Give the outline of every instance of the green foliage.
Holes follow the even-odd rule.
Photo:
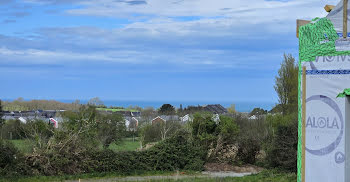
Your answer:
[[[255,115],[256,116],[260,116],[268,113],[267,112],[267,111],[261,108],[255,108],[248,114],[251,116]]]
[[[98,138],[102,143],[105,148],[108,148],[111,143],[119,142],[125,134],[126,129],[123,117],[121,115],[117,114],[106,114],[98,116],[97,121]]]
[[[183,130],[179,130],[174,136],[155,146],[146,152],[150,153],[154,157],[153,161],[153,170],[171,171],[184,169],[187,170],[191,170],[202,171],[204,163],[205,153],[200,147],[195,147],[190,139],[190,133]]]
[[[202,114],[196,113],[194,116],[194,118],[192,124],[192,135],[196,141],[197,140],[203,147],[209,148],[209,145],[215,141],[216,141],[218,133],[217,129],[217,125],[213,118],[212,114],[206,113]]]
[[[130,174],[139,171],[163,171],[186,170],[202,170],[203,168],[205,153],[199,148],[194,146],[190,138],[190,133],[183,131],[178,131],[177,133],[168,139],[161,142],[152,148],[148,150],[137,152],[127,151],[129,152],[115,152],[111,150],[76,150],[77,145],[70,143],[67,145],[74,145],[66,148],[70,150],[52,151],[47,151],[44,153],[38,153],[34,156],[28,156],[26,160],[22,160],[21,167],[16,167],[13,169],[21,170],[26,169],[26,174],[35,175],[52,175],[75,174],[101,172],[113,172],[121,174]],[[9,155],[1,155],[8,157],[4,159],[3,165],[7,165],[8,162],[13,163],[14,158],[12,156],[17,152],[10,150]],[[1,151],[8,151],[4,149]],[[13,146],[11,149],[15,149]]]
[[[10,111],[18,111],[37,110],[78,110],[81,105],[80,105],[79,101],[76,101],[72,103],[64,103],[53,100],[34,100],[26,101],[22,98],[19,98],[11,102],[6,102],[8,101],[3,102],[3,110]]]
[[[12,164],[15,163],[16,159],[16,155],[19,153],[17,149],[12,143],[6,141],[0,140],[0,153],[1,151],[0,160],[0,168],[3,169]]]
[[[284,60],[281,65],[281,67],[278,72],[278,76],[276,78],[275,82],[276,82],[274,87],[276,91],[279,98],[279,102],[281,109],[282,113],[285,114],[292,113],[297,111],[298,87],[298,67],[295,62],[295,58],[291,55],[290,54],[288,55],[284,54]]]
[[[233,118],[226,116],[220,116],[220,120],[218,128],[219,131],[218,131],[222,137],[222,138],[226,144],[229,143],[234,143],[237,139],[237,137],[239,134],[240,129],[239,128],[237,124],[235,123],[234,118]]]
[[[271,167],[276,167],[284,169],[291,171],[296,172],[297,160],[297,153],[298,137],[297,118],[297,114],[296,113],[285,116],[278,115],[268,118],[268,120],[271,124],[273,129],[273,137],[270,144],[267,148],[267,160]]]
[[[0,101],[0,130],[2,126],[5,122],[5,120],[3,118],[3,111],[2,107],[3,109],[1,98]]]
[[[23,124],[18,120],[7,120],[0,128],[1,137],[4,139],[20,139],[24,136],[23,131],[21,128]]]
[[[14,145],[10,142],[0,139],[0,176],[11,175],[16,175],[17,172],[23,172],[19,169],[22,167],[22,168],[25,166],[22,166],[23,156]]]
[[[160,113],[158,114],[165,115],[174,115],[176,113],[175,109],[172,105],[168,104],[163,104],[160,108],[158,112]]]
[[[117,143],[113,143],[109,146],[109,150],[110,149],[116,152],[119,151],[135,151],[140,148],[140,143],[139,138],[134,138],[136,139],[130,138],[126,138],[121,141],[122,142]]]
[[[161,135],[160,131],[161,129],[161,125],[158,123],[154,125],[153,125],[149,123],[145,123],[140,129],[141,141],[142,145],[145,145],[149,143],[156,142],[161,140]]]
[[[45,145],[54,134],[54,130],[53,126],[48,124],[48,123],[41,120],[31,120],[33,121],[29,121],[25,124],[21,124],[20,127],[24,137],[33,141],[35,145],[34,148],[42,148],[46,146],[47,145]]]
[[[182,125],[177,121],[167,121],[165,122],[158,122],[153,124],[147,123],[146,123],[141,127],[140,131],[141,135],[141,139],[142,145],[144,145],[148,143],[157,142],[161,140],[165,140],[167,138],[171,136],[178,130],[182,128]]]
[[[239,162],[251,164],[255,164],[256,160],[256,157],[259,151],[263,149],[263,146],[265,142],[269,142],[269,140],[271,136],[270,124],[263,118],[259,118],[256,120],[249,120],[245,117],[241,115],[237,115],[235,119],[240,129],[240,131],[237,142],[238,146],[238,150],[236,162]]]
[[[295,64],[295,59],[290,55],[284,55],[284,62],[283,62],[276,78],[276,82],[275,89],[279,97],[279,107],[283,115],[277,114],[272,116],[268,116],[267,119],[271,127],[270,129],[272,133],[268,143],[266,144],[267,160],[271,167],[278,167],[295,172],[297,167],[297,156],[298,134],[298,116],[297,112],[298,108],[298,68]],[[320,32],[314,35],[309,34],[311,30],[305,31],[314,25],[302,27],[302,42],[306,44],[307,38],[314,37],[312,41],[316,41],[316,44],[310,45],[310,48],[314,48],[319,42],[318,38],[322,38]],[[324,36],[325,33],[329,36],[331,41],[335,38],[336,34],[328,34],[330,32],[321,32]],[[327,24],[327,20],[321,19],[315,25],[316,26],[323,24]],[[305,49],[304,45],[300,45],[302,49]],[[308,36],[304,34],[308,32]],[[333,28],[332,26],[327,28]],[[321,26],[319,30],[322,30]]]
[[[34,143],[30,140],[25,139],[27,140],[20,139],[22,140],[9,140],[21,153],[26,154],[30,154],[33,150]]]
[[[299,28],[299,60],[303,62],[306,61],[314,61],[317,56],[330,56],[345,55],[349,55],[350,51],[336,51],[335,46],[335,42],[339,37],[331,21],[327,18],[314,18],[315,23],[310,23]],[[327,39],[326,36],[324,36],[327,35]]]

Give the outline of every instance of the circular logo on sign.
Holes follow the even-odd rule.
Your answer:
[[[310,104],[312,102],[317,102],[314,109],[325,103],[327,108],[327,105],[329,109],[325,110],[318,110],[313,116],[312,114],[307,117],[306,126],[308,130],[308,134],[312,135],[314,145],[312,149],[309,144],[306,149],[310,154],[321,156],[326,155],[334,151],[338,146],[342,138],[344,130],[344,122],[342,113],[337,103],[330,98],[326,96],[320,95],[315,95],[308,98],[306,102]],[[324,143],[329,143],[325,145]],[[320,142],[317,141],[320,140]]]

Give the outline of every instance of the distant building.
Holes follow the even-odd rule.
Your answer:
[[[155,124],[160,123],[164,123],[167,121],[159,116],[158,116],[151,121],[152,125]]]
[[[259,118],[255,115],[250,116],[248,119],[251,120],[257,120]]]
[[[209,112],[215,114],[224,114],[228,113],[227,109],[221,105],[219,104],[210,104],[212,105],[198,106],[189,106],[183,110],[187,113],[204,112]]]
[[[224,114],[228,113],[227,109],[221,105],[219,104],[216,104],[212,105],[208,105],[204,106],[204,109],[207,111],[211,112],[215,114]]]
[[[193,118],[188,114],[184,115],[186,116],[180,117],[180,121],[183,123],[192,122],[193,120]]]
[[[135,117],[126,117],[124,118],[125,124],[125,125],[128,131],[136,131],[138,127],[139,123],[139,120]]]
[[[212,117],[213,121],[217,124],[220,122],[220,118],[219,114],[214,114]]]

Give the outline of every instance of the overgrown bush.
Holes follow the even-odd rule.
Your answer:
[[[276,167],[290,171],[296,172],[297,166],[297,147],[298,141],[297,114],[291,114],[283,117],[275,116],[281,119],[279,124],[274,126],[273,130],[274,134],[270,145],[267,151],[267,160],[271,167]]]
[[[23,136],[23,132],[21,128],[21,127],[23,124],[18,120],[9,120],[5,122],[4,122],[2,126],[1,128],[0,126],[0,132],[1,136],[0,138],[5,139],[21,139]]]
[[[20,162],[23,161],[23,156],[13,144],[7,141],[1,140],[0,138],[0,175],[4,175],[15,174],[18,166],[21,166]]]
[[[152,124],[150,123],[144,123],[140,129],[140,134],[142,145],[145,145],[149,143],[156,142],[163,140],[170,137],[179,130],[183,127],[178,121],[168,121],[164,122],[160,122]]]
[[[256,120],[249,120],[249,119],[238,114],[235,119],[240,128],[240,133],[239,133],[237,145],[238,145],[238,151],[237,155],[236,162],[252,164],[255,164],[257,155],[263,148],[264,143],[270,141],[268,140],[271,136],[271,133],[270,124],[262,117]]]
[[[46,153],[38,153],[21,158],[20,163],[16,163],[13,156],[17,154],[13,147],[6,147],[10,149],[7,158],[2,159],[1,164],[1,169],[8,164],[13,164],[13,169],[17,174],[40,175],[58,175],[75,174],[101,172],[113,172],[123,174],[129,174],[142,171],[163,171],[186,170],[203,170],[205,154],[200,148],[194,146],[190,138],[190,133],[183,131],[178,131],[175,135],[159,143],[148,150],[136,152],[115,152],[111,150],[85,150],[73,148],[78,146],[68,146],[66,150],[59,151],[53,150]]]

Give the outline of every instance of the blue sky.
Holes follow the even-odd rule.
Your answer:
[[[66,0],[0,0],[0,98],[13,99],[21,96],[27,99],[87,99],[98,96],[103,100],[209,101],[252,101],[277,102],[277,97],[273,88],[274,80],[283,57],[283,53],[292,53],[297,59],[298,53],[298,41],[295,35],[295,22],[298,18],[307,19],[326,16],[323,6],[327,4],[337,4],[335,0],[294,0],[288,1],[238,0]]]

